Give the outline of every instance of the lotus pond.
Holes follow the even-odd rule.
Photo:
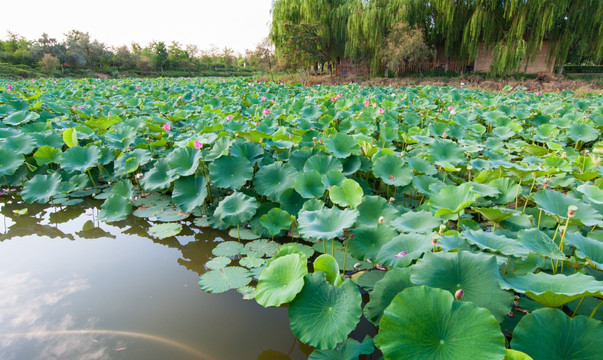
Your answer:
[[[157,241],[173,241],[193,228],[222,230],[229,233],[214,243],[197,281],[201,289],[217,297],[222,291],[263,307],[287,311],[289,327],[299,342],[314,348],[308,359],[520,359],[598,359],[603,351],[603,309],[603,196],[600,157],[603,152],[603,96],[576,98],[572,92],[534,94],[517,87],[494,93],[451,87],[403,87],[317,86],[310,88],[251,82],[241,79],[142,79],[136,80],[44,80],[0,83],[0,181],[4,206],[18,204],[14,214],[25,216],[34,202],[66,210],[87,201],[101,201],[98,221],[109,226],[137,217],[149,224],[144,231]],[[357,328],[368,320],[375,330],[359,338]]]

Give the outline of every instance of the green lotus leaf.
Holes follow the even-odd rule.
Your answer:
[[[228,235],[233,238],[241,240],[255,240],[260,238],[261,237],[252,230],[253,229],[243,228],[233,228],[229,230]]]
[[[521,230],[518,234],[518,240],[524,247],[534,252],[534,253],[558,260],[566,260],[565,254],[560,251],[558,247],[549,236],[542,231],[536,228],[532,229]]]
[[[191,212],[196,208],[202,206],[207,196],[207,190],[205,176],[200,176],[196,177],[193,175],[185,177],[182,177],[174,182],[174,188],[172,192],[172,198],[174,203],[184,212]]]
[[[567,132],[569,137],[576,142],[580,141],[581,142],[586,143],[595,140],[599,137],[601,133],[596,129],[588,125],[579,123],[572,123]]]
[[[329,254],[322,254],[315,259],[313,263],[313,267],[315,272],[320,271],[325,273],[326,279],[329,283],[335,286],[339,286],[342,282],[342,277],[341,279],[339,267],[336,258]]]
[[[202,290],[212,293],[220,293],[225,292],[231,289],[237,289],[247,285],[252,281],[251,274],[248,270],[241,267],[233,266],[228,266],[220,269],[208,271],[200,277],[199,285]]]
[[[234,241],[225,241],[220,243],[212,250],[212,254],[216,256],[233,257],[241,254],[243,249],[244,249],[244,245],[238,242]]]
[[[362,314],[360,292],[353,282],[347,279],[339,286],[335,287],[328,283],[323,272],[317,272],[305,276],[302,290],[290,304],[288,309],[291,329],[294,335],[304,343],[322,350],[335,348],[338,343],[343,342],[358,323]]]
[[[178,235],[182,229],[182,225],[178,223],[166,223],[162,224],[155,225],[149,228],[148,231],[150,235],[160,240]]]
[[[577,206],[577,210],[573,219],[580,220],[585,226],[598,226],[603,225],[602,216],[592,207],[578,200],[564,196],[559,192],[548,190],[542,190],[535,193],[533,197],[538,207],[547,213],[562,219],[567,219],[568,207],[571,205]]]
[[[199,163],[201,159],[201,153],[199,150],[189,147],[180,147],[171,151],[171,152],[166,159],[171,172],[177,175],[182,176],[189,176],[194,174],[198,167]]]
[[[326,174],[330,170],[335,170],[341,172],[343,171],[343,166],[341,162],[336,158],[322,154],[318,154],[312,156],[308,158],[304,165],[303,170],[305,172],[313,170],[317,171],[320,174]]]
[[[448,162],[454,165],[461,163],[464,159],[465,154],[461,147],[455,143],[451,141],[447,140],[435,142],[433,144],[429,145],[428,152],[434,162],[439,161],[444,162]]]
[[[533,360],[533,358],[522,352],[510,349],[506,349],[506,355],[504,359],[505,360]]]
[[[442,224],[442,219],[435,217],[429,212],[425,211],[414,212],[410,211],[401,215],[393,220],[391,224],[393,227],[400,231],[418,233],[430,233]]]
[[[577,248],[576,255],[583,259],[587,259],[591,263],[599,270],[603,270],[603,242],[593,239],[585,237],[578,233],[567,233],[565,239],[566,243],[573,245]]]
[[[219,256],[212,259],[205,263],[205,267],[206,267],[211,270],[215,270],[224,268],[229,265],[232,261],[229,257]]]
[[[419,258],[425,253],[433,249],[432,238],[432,234],[422,234],[412,233],[410,234],[402,234],[395,237],[389,242],[382,246],[382,247],[378,252],[376,258],[377,263],[387,266],[388,268],[399,267],[405,267],[411,264],[411,262]]]
[[[22,111],[17,111],[4,118],[2,121],[7,125],[16,126],[24,124],[30,122],[39,118],[40,116],[38,113],[25,110],[20,110]]]
[[[374,175],[382,179],[385,184],[397,186],[407,186],[412,180],[414,170],[408,165],[404,164],[403,160],[394,155],[388,154],[378,158],[374,161],[372,169]]]
[[[304,198],[320,198],[324,193],[326,186],[322,182],[320,173],[314,170],[310,170],[302,173],[297,174],[294,181],[294,187],[297,192]]]
[[[325,208],[315,211],[306,211],[300,212],[298,219],[298,232],[305,238],[311,238],[317,240],[329,240],[343,235],[343,230],[352,226],[359,213],[355,210],[346,209],[342,210],[335,208]]]
[[[406,161],[419,173],[427,175],[433,175],[437,173],[437,171],[435,167],[428,161],[419,157],[412,157],[410,158],[406,158]]]
[[[298,254],[288,254],[272,260],[260,275],[256,291],[256,301],[261,305],[265,307],[272,306],[279,306],[284,303],[287,303],[294,299],[301,290],[304,285],[304,276],[308,273],[306,264],[307,258]]]
[[[504,220],[514,215],[511,209],[497,208],[483,208],[473,207],[472,209],[477,212],[485,218],[490,221],[495,223],[499,223]]]
[[[458,186],[450,185],[446,185],[430,198],[429,203],[432,208],[436,210],[435,216],[451,214],[458,214],[478,199],[479,195],[472,191],[472,186],[469,184],[463,184]]]
[[[46,165],[52,163],[60,163],[62,155],[62,150],[46,145],[40,147],[34,152],[33,156],[35,160],[38,165]]]
[[[520,277],[506,277],[505,280],[509,287],[515,291],[524,294],[540,304],[549,307],[559,307],[578,298],[586,296],[601,296],[603,293],[603,282],[595,280],[593,277],[580,273],[567,276],[563,274],[559,274],[553,275],[542,272],[535,274],[530,274]]]
[[[246,244],[244,248],[241,252],[241,254],[249,255],[253,255],[261,257],[265,256],[268,257],[274,257],[277,253],[278,245],[276,242],[264,239],[255,240],[250,242]]]
[[[9,150],[22,154],[27,155],[31,153],[35,147],[36,143],[33,137],[27,134],[18,134],[8,138],[2,143],[3,147]]]
[[[516,195],[519,184],[514,182],[513,180],[507,177],[499,178],[489,182],[488,185],[497,189],[501,194],[494,200],[498,204],[506,204],[515,200]]]
[[[601,358],[601,340],[603,336],[603,322],[581,315],[571,318],[558,309],[550,309],[546,308],[537,310],[523,317],[515,328],[511,344],[512,348],[526,353],[535,360],[596,360]]]
[[[239,192],[235,192],[223,199],[218,205],[214,213],[214,215],[226,224],[232,226],[238,226],[250,220],[255,213],[259,205],[256,199]]]
[[[322,112],[319,106],[312,104],[311,104],[301,109],[300,114],[303,119],[310,121],[314,121],[320,118],[322,114]]]
[[[446,290],[453,294],[459,289],[463,289],[464,295],[461,301],[472,302],[481,307],[488,309],[498,320],[502,321],[511,308],[513,301],[513,294],[502,289],[499,285],[501,281],[497,262],[495,257],[481,253],[473,254],[466,251],[460,251],[456,253],[435,253],[427,252],[412,268],[411,282],[416,285],[425,285]]]
[[[44,175],[38,174],[24,184],[20,195],[23,199],[25,201],[29,203],[37,202],[43,204],[47,203],[50,199],[52,197],[58,194],[61,182],[60,174],[54,173],[51,175]]]
[[[359,184],[355,181],[351,179],[344,179],[341,186],[332,186],[329,192],[330,198],[333,203],[338,205],[344,207],[348,206],[353,209],[357,207],[362,201],[363,195],[363,191]]]
[[[0,163],[0,175],[3,176],[13,175],[22,164],[24,163],[25,159],[23,155],[10,150],[0,146],[0,158],[3,160]]]
[[[282,192],[281,196],[279,197],[279,201],[281,204],[281,208],[289,213],[294,216],[297,216],[304,204],[306,200],[300,196],[297,191],[291,188]]]
[[[383,198],[379,196],[364,196],[361,203],[357,207],[359,214],[356,220],[356,225],[374,225],[378,223],[380,218],[383,218],[384,223],[388,224],[394,220],[398,214],[397,210],[392,206]]]
[[[439,192],[445,185],[441,180],[434,178],[430,176],[421,175],[419,176],[414,176],[412,180],[413,187],[419,192],[426,195],[430,197]]]
[[[161,158],[155,162],[153,168],[146,173],[142,178],[140,182],[143,188],[147,191],[153,191],[165,189],[170,187],[171,183],[176,179],[176,175],[171,172],[168,164],[166,158]]]
[[[332,187],[333,186],[341,186],[343,182],[346,178],[342,173],[336,170],[329,170],[326,174],[322,175],[321,182],[328,188]]]
[[[292,222],[291,217],[287,212],[278,208],[273,208],[265,214],[260,217],[260,224],[267,229],[271,236],[274,236],[280,233],[284,230],[288,230],[290,227]]]
[[[92,167],[97,166],[99,159],[100,161],[101,153],[100,149],[96,146],[91,146],[84,148],[77,145],[66,150],[63,154],[61,161],[61,166],[65,171],[70,172],[76,171],[85,172]]]
[[[348,158],[350,155],[359,153],[359,149],[357,141],[351,136],[344,133],[340,132],[332,136],[328,137],[324,142],[327,151],[331,154],[337,158],[343,159]]]
[[[502,235],[495,234],[491,232],[469,230],[462,233],[463,237],[471,244],[476,246],[483,250],[488,250],[510,256],[521,257],[526,257],[530,251],[523,246],[520,242]]]
[[[358,360],[360,355],[370,355],[375,351],[373,340],[368,336],[366,336],[362,343],[359,342],[353,339],[347,339],[343,344],[339,344],[334,350],[323,350],[315,349],[308,358],[308,360]]]
[[[603,204],[603,190],[593,185],[583,184],[579,186],[576,189],[584,195],[585,200],[589,200],[587,201],[590,202],[597,204]]]
[[[410,268],[393,268],[395,269],[388,270],[383,278],[375,283],[373,290],[370,294],[370,300],[364,308],[364,314],[367,319],[376,326],[378,326],[384,310],[388,307],[397,294],[407,288],[413,286],[410,280],[411,273]]]
[[[99,214],[99,220],[106,222],[111,222],[125,220],[132,211],[132,208],[129,197],[125,197],[118,194],[111,194],[105,201],[101,206],[101,210]]]
[[[266,263],[266,260],[258,257],[252,256],[245,256],[240,259],[239,262],[240,265],[247,268],[258,268],[262,266]]]
[[[250,163],[255,164],[259,163],[263,157],[264,151],[260,144],[256,142],[236,141],[230,148],[230,154],[235,157],[243,158],[247,159]]]
[[[293,188],[295,177],[297,173],[291,165],[280,162],[274,162],[276,163],[261,167],[256,174],[254,178],[254,188],[259,194],[264,195],[273,200],[278,201],[285,190]]]
[[[399,360],[410,359],[480,359],[501,360],[505,355],[505,339],[496,320],[489,311],[469,302],[455,301],[454,297],[448,291],[422,286],[414,286],[406,289],[398,294],[385,310],[380,322],[379,339],[379,347],[383,353],[386,360],[393,359]]]
[[[354,234],[354,238],[350,240],[348,245],[350,254],[355,258],[363,260],[368,259],[376,263],[377,255],[382,247],[393,239],[397,234],[393,228],[383,223],[379,223],[371,226],[360,226],[352,230],[352,234]]]
[[[253,174],[253,167],[247,159],[229,156],[223,156],[213,162],[209,167],[211,180],[216,186],[236,190],[240,189],[246,182],[252,178]]]

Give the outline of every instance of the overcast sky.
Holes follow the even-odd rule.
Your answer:
[[[43,32],[60,41],[64,40],[64,34],[73,29],[89,33],[92,38],[97,39],[110,46],[129,45],[133,41],[145,46],[153,40],[166,42],[177,41],[182,45],[195,44],[201,49],[209,49],[212,43],[221,49],[227,46],[242,54],[245,49],[252,49],[269,33],[270,13],[272,0],[101,0],[97,1],[81,0],[0,0],[0,38],[6,40],[8,31],[23,36],[29,40],[38,39]]]

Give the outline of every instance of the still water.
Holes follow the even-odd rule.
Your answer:
[[[286,308],[264,309],[253,301],[243,300],[241,295],[232,290],[223,294],[206,294],[198,286],[199,276],[205,271],[204,264],[213,256],[211,251],[217,243],[228,237],[226,233],[209,229],[200,229],[185,221],[182,235],[162,241],[151,238],[146,232],[150,222],[133,216],[122,222],[107,224],[96,220],[98,203],[85,201],[80,204],[61,208],[26,204],[0,197],[0,360],[67,359],[162,359],[243,360],[247,359],[270,360],[306,359],[312,350],[295,339],[290,330]],[[27,209],[27,214],[17,215],[14,210]]]

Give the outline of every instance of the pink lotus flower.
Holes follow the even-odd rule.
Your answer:
[[[262,113],[266,115],[271,113],[271,110],[267,109],[265,109],[262,111],[264,112]]]
[[[166,131],[170,131],[171,129],[171,125],[169,123],[165,123],[162,128]]]
[[[466,84],[463,82],[461,82],[461,86],[464,86]]]
[[[139,88],[139,86],[136,86],[137,91]]]
[[[454,109],[450,111],[451,116],[452,115],[455,115],[456,113],[456,112]]]
[[[203,145],[201,142],[197,141],[195,141],[194,144],[194,148],[196,149],[200,149],[204,146]]]
[[[378,114],[382,114],[386,112],[385,111],[383,108],[379,108],[378,112],[380,113]]]
[[[8,90],[12,90],[14,88],[9,84],[8,83],[7,88]]]
[[[57,81],[55,80],[52,82],[55,84],[57,84]]]
[[[370,105],[370,101],[369,100],[365,100],[364,105],[366,107],[368,107]]]
[[[448,110],[450,111],[454,110],[454,108],[451,104],[449,107],[448,105]]]
[[[261,101],[266,101],[267,98],[264,96],[262,96],[261,99]]]
[[[442,135],[443,138],[446,138],[447,137],[447,133],[445,130]]]
[[[333,102],[335,102],[339,99],[336,97],[332,97],[331,100]]]
[[[338,93],[337,96],[339,98],[341,98],[343,96],[342,93]]]
[[[394,256],[395,258],[399,258],[404,256],[408,254],[406,251],[401,251],[395,255]]]
[[[464,296],[464,292],[463,289],[459,289],[455,292],[455,296],[454,294],[456,300],[462,300],[460,299]]]
[[[36,80],[34,79],[32,79],[32,83],[35,83]]]
[[[536,93],[537,96],[541,96],[541,93],[539,92]]]
[[[114,89],[118,87],[116,85],[112,85],[111,88]]]
[[[79,108],[80,110],[84,108],[84,106],[78,106],[78,110]]]
[[[231,115],[229,115],[225,118],[228,120],[232,120],[233,118],[233,116]]]
[[[76,110],[76,106],[74,105],[72,105],[72,109],[75,110]]]
[[[180,96],[179,95],[178,100],[182,100],[183,98],[184,97]]]

